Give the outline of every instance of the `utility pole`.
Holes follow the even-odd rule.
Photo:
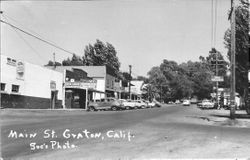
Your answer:
[[[56,68],[55,55],[55,53],[53,53],[53,58],[54,70]]]
[[[216,81],[216,98],[217,108],[219,108],[219,104],[218,91],[218,83],[220,82]],[[216,76],[218,76],[218,53],[215,49],[216,59]]]
[[[161,88],[160,93],[161,91],[160,97],[160,101],[162,104],[162,85],[160,86]]]
[[[130,78],[129,81],[129,99],[131,99],[131,80]],[[131,79],[131,72],[132,65],[129,65],[129,73]]]
[[[230,92],[231,90],[230,97],[230,117],[231,119],[235,119],[235,44],[235,25],[236,27],[235,20],[235,7],[234,0],[231,0],[231,7],[232,11],[231,16],[231,57],[230,61],[231,65],[231,75]]]

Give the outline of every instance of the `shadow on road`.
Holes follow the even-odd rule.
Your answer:
[[[250,115],[246,114],[235,114],[235,118],[238,119],[250,119]],[[230,118],[230,115],[228,114],[223,115],[215,114],[210,114],[210,116],[217,117],[226,118]]]

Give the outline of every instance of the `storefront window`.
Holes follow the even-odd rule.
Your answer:
[[[5,91],[5,86],[7,85],[5,83],[1,83],[1,91]]]
[[[19,85],[12,85],[12,92],[18,93],[19,91]]]

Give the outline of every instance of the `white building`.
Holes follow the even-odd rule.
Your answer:
[[[135,100],[136,99],[141,99],[142,97],[142,93],[143,93],[142,89],[143,87],[144,81],[137,80],[133,80],[129,83],[131,83],[130,95],[131,99]],[[129,92],[129,87],[126,87],[125,90],[127,92]]]
[[[2,55],[1,56],[1,66],[0,70],[1,74],[1,107],[12,108],[62,108],[62,86],[63,74],[59,72],[48,69],[44,67],[21,61]]]

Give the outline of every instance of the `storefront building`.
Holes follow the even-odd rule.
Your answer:
[[[88,102],[95,99],[99,99],[104,96],[104,92],[100,90],[98,90],[98,80],[93,78],[89,77],[87,72],[83,70],[78,67],[70,66],[58,66],[54,67],[48,66],[47,67],[53,70],[55,70],[62,73],[64,78],[63,79],[64,83],[63,88],[64,97],[63,98],[63,108],[66,109],[87,109]]]
[[[129,99],[130,96],[131,98],[133,100],[138,100],[142,99],[142,89],[144,82],[142,81],[136,80],[132,80],[130,83],[131,88],[130,91],[130,95],[129,94],[129,87],[125,87],[125,91],[122,95],[122,97],[126,97],[123,99]]]
[[[56,66],[56,68],[50,66],[49,68],[54,69],[63,73],[65,69],[66,70],[70,71],[78,69],[86,73],[87,77],[84,77],[90,79],[94,82],[96,83],[94,88],[91,88],[88,90],[93,91],[90,95],[89,94],[90,99],[99,99],[107,97],[116,97],[118,98],[122,88],[118,87],[116,82],[116,78],[113,70],[110,68],[106,66]],[[83,86],[86,85],[82,83],[81,85]],[[80,72],[77,73],[80,74]],[[119,82],[118,86],[120,84]]]
[[[11,58],[3,55],[1,55],[1,70],[0,68],[1,74],[1,108],[17,108],[40,109],[49,109],[62,108],[62,84],[63,74],[59,72],[47,69],[47,68],[29,63]]]

